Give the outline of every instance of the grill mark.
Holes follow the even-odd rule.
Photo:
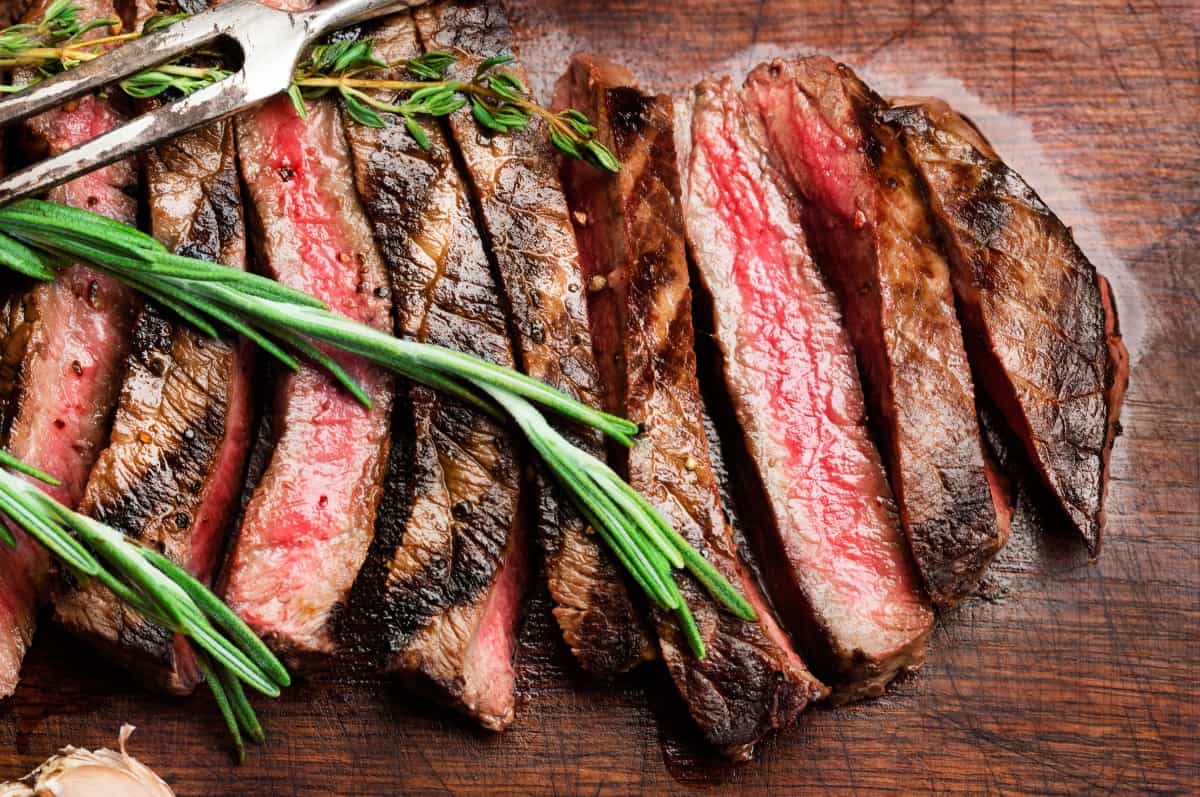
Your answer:
[[[465,167],[499,283],[508,302],[518,361],[522,370],[593,406],[602,402],[587,321],[578,253],[554,166],[555,158],[539,119],[524,130],[498,137],[481,134],[468,109],[449,118],[450,130]],[[655,655],[640,610],[617,566],[559,488],[539,472],[536,478],[539,540],[556,618],[568,646],[584,668],[601,675],[622,672]],[[512,51],[511,32],[498,2],[483,0],[425,6],[415,13],[425,49],[448,49],[460,56],[450,75],[467,80],[482,58]],[[561,430],[576,446],[602,457],[603,442],[598,432],[562,425]],[[524,68],[517,62],[505,67],[524,81]]]
[[[135,539],[145,539],[153,525],[168,519],[183,531],[190,525],[200,489],[206,476],[204,469],[215,457],[225,430],[226,405],[220,403],[204,408],[203,413],[188,429],[201,430],[190,439],[183,435],[147,470],[139,474],[138,481],[119,493],[97,499],[91,508],[93,517],[124,532]],[[165,544],[159,539],[159,548]]]
[[[951,256],[953,280],[975,370],[1051,493],[1083,537],[1094,557],[1099,551],[1108,463],[1128,374],[1127,357],[1116,324],[1116,309],[1103,293],[1102,280],[1075,243],[1068,230],[1024,180],[1004,164],[976,128],[942,102],[914,98],[891,110],[886,118],[901,130],[906,148],[921,174]]]
[[[519,508],[519,472],[515,444],[509,433],[484,414],[420,385],[401,385],[392,419],[393,444],[374,541],[335,626],[342,645],[384,668],[420,678],[436,692],[489,727],[504,727],[513,715],[512,689],[492,692],[471,681],[478,662],[471,661],[471,640],[480,632],[487,600],[499,586],[507,546],[516,543]],[[346,122],[357,186],[390,274],[398,334],[464,351],[507,366],[513,363],[506,322],[465,190],[441,129],[435,123],[424,126],[432,148],[423,151],[395,118],[387,117],[389,126],[381,131]],[[385,22],[373,36],[381,56],[393,64],[419,53],[411,17],[402,14]],[[484,670],[511,670],[511,649],[504,661],[483,661]],[[499,619],[512,631],[516,618],[514,614]],[[462,618],[468,633],[453,633]]]

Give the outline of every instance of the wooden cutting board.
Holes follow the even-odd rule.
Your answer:
[[[756,762],[734,767],[713,762],[700,745],[668,680],[658,666],[606,685],[579,674],[556,641],[544,596],[536,597],[521,638],[518,721],[511,731],[496,737],[374,676],[338,675],[299,685],[278,701],[259,701],[270,741],[239,768],[230,763],[223,729],[206,693],[178,701],[148,695],[52,627],[40,631],[18,694],[0,708],[0,779],[22,774],[64,744],[111,746],[123,721],[138,725],[130,748],[184,795],[387,795],[400,793],[613,794],[735,790],[748,793],[861,792],[1012,793],[1188,792],[1200,789],[1200,691],[1196,686],[1200,636],[1200,54],[1200,7],[1193,3],[977,0],[957,3],[824,3],[799,0],[513,0],[512,11],[526,60],[545,89],[577,48],[624,60],[654,90],[683,91],[703,74],[741,69],[770,56],[823,51],[841,57],[886,91],[939,91],[973,115],[1002,152],[1077,231],[1082,246],[1114,283],[1134,362],[1108,502],[1108,539],[1094,567],[1071,534],[1022,519],[981,597],[940,616],[926,667],[878,700],[842,709],[809,711],[794,729],[762,745]]]

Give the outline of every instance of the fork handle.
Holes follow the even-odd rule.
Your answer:
[[[428,4],[429,0],[336,0],[324,4],[308,12],[306,21],[309,37],[315,37],[354,24],[363,22],[383,15]]]

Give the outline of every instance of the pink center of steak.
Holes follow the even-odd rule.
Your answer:
[[[779,523],[782,546],[821,623],[828,626],[845,656],[859,650],[870,658],[886,657],[927,628],[930,613],[921,600],[892,514],[884,472],[864,426],[863,400],[853,355],[831,295],[820,282],[783,195],[763,174],[763,153],[748,146],[734,113],[698,112],[694,136],[692,183],[692,202],[701,201],[712,215],[698,235],[704,247],[727,255],[706,260],[705,277],[714,296],[719,339],[725,351],[727,371],[745,433]]]
[[[11,454],[61,479],[61,486],[43,488],[58,500],[73,508],[81,498],[90,468],[104,442],[127,346],[130,292],[114,280],[78,265],[65,269],[55,283],[36,285],[26,299],[35,314],[21,334],[29,334],[20,377],[19,395],[5,447]],[[48,585],[49,558],[44,550],[18,532],[18,549],[0,548],[0,626],[6,626],[0,637],[0,698],[9,695],[17,682],[21,660],[33,634],[36,609]],[[119,162],[52,191],[49,198],[125,221],[133,221],[133,201],[121,190],[133,180],[128,164]],[[87,96],[71,108],[48,112],[33,121],[52,155],[67,150],[109,130],[120,121],[106,102]]]
[[[526,544],[520,523],[516,523],[507,548],[498,579],[485,604],[477,629],[469,644],[464,660],[464,700],[475,702],[475,709],[483,725],[498,730],[504,729],[512,720],[514,709],[515,672],[513,666],[513,652],[516,647],[517,624],[513,619],[519,615],[526,580]]]
[[[330,646],[325,626],[329,611],[351,585],[370,543],[388,432],[390,380],[386,372],[357,357],[331,351],[331,355],[375,401],[370,412],[314,366],[286,376],[280,387],[276,426],[280,433],[268,468],[247,508],[227,583],[227,599],[256,630],[280,639],[283,646],[327,652]],[[390,329],[389,306],[372,241],[356,203],[335,108],[321,102],[310,107],[308,123],[299,119],[286,98],[269,103],[251,116],[239,138],[243,162],[262,223],[271,274],[284,283],[322,298],[335,311],[382,329]]]
[[[254,361],[247,342],[239,340],[236,345],[236,371],[229,383],[228,409],[229,417],[221,447],[195,514],[191,537],[191,548],[187,563],[189,570],[204,583],[211,584],[225,538],[224,532],[230,517],[230,509],[240,492],[246,457],[252,434],[253,411],[250,369]]]
[[[81,497],[94,458],[104,435],[127,345],[129,290],[109,277],[78,265],[65,271],[47,292],[48,302],[43,311],[47,333],[23,377],[26,394],[10,435],[9,452],[57,477],[63,484],[45,490],[68,506],[75,506]],[[95,171],[55,190],[50,199],[125,221],[132,221],[133,201],[121,191],[118,171],[129,167],[121,164]],[[87,96],[72,110],[53,111],[39,119],[49,131],[53,153],[67,150],[110,130],[121,122],[108,104]]]

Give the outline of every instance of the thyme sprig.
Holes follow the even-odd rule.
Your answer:
[[[245,623],[204,585],[165,556],[135,542],[120,531],[60,504],[29,480],[57,486],[58,480],[0,449],[0,514],[46,549],[80,581],[95,580],[150,621],[184,637],[193,648],[222,711],[230,710],[236,721],[230,724],[240,760],[245,755],[239,728],[256,740],[261,740],[262,732],[242,685],[274,698],[291,682],[287,670]],[[0,519],[0,542],[13,548],[17,544],[9,526]]]
[[[312,344],[318,342],[356,354],[409,379],[465,400],[495,415],[509,416],[630,575],[656,605],[677,613],[695,655],[703,659],[705,650],[694,620],[675,580],[678,569],[692,573],[714,598],[739,617],[753,620],[755,611],[730,583],[676,532],[659,512],[600,460],[576,447],[552,427],[541,409],[597,429],[623,445],[630,446],[639,428],[632,422],[592,408],[535,379],[468,354],[391,335],[329,311],[319,300],[254,274],[171,253],[153,238],[131,227],[90,212],[36,200],[25,200],[0,209],[0,264],[37,279],[53,278],[60,263],[86,262],[148,295],[210,336],[222,327],[245,335],[289,368],[298,369],[303,357],[324,368],[351,391],[358,387],[335,363]],[[360,401],[370,400],[358,390]]]
[[[314,47],[295,72],[288,94],[299,116],[306,118],[305,101],[336,93],[350,118],[361,124],[379,128],[389,124],[383,114],[394,114],[423,149],[431,144],[417,120],[422,117],[445,117],[469,105],[473,117],[481,127],[501,135],[526,128],[535,117],[544,119],[550,143],[562,153],[611,172],[619,171],[619,161],[595,136],[596,129],[579,110],[549,111],[536,102],[519,78],[501,68],[515,60],[511,55],[498,55],[482,61],[469,81],[447,78],[457,58],[446,51],[435,51],[391,65],[378,56],[371,38],[341,39]],[[144,23],[141,30],[84,40],[85,33],[105,26],[119,31],[119,19],[103,19],[79,23],[80,8],[70,0],[54,0],[39,23],[22,23],[0,31],[0,67],[35,66],[34,82],[98,57],[115,44],[152,33],[185,18],[185,14],[153,16]],[[232,73],[221,65],[219,53],[205,51],[134,75],[119,82],[122,92],[141,100],[169,94],[186,95],[230,77]],[[406,80],[382,79],[371,73],[399,67],[414,79]],[[0,87],[0,91],[18,91],[26,84]]]
[[[481,127],[501,135],[526,128],[535,116],[545,121],[550,142],[562,153],[612,172],[620,171],[619,163],[611,151],[595,138],[596,130],[584,114],[572,108],[553,113],[532,100],[526,86],[513,74],[500,68],[516,60],[510,55],[497,55],[480,62],[469,82],[447,78],[457,58],[447,51],[431,51],[396,65],[389,64],[376,55],[372,39],[339,40],[315,47],[307,60],[299,67],[289,95],[299,115],[305,116],[304,100],[320,97],[337,90],[350,117],[363,125],[380,128],[387,124],[381,113],[396,114],[419,145],[427,149],[430,142],[416,119],[421,116],[444,117],[469,105],[474,118]],[[367,76],[376,71],[400,66],[415,79],[388,79]]]

